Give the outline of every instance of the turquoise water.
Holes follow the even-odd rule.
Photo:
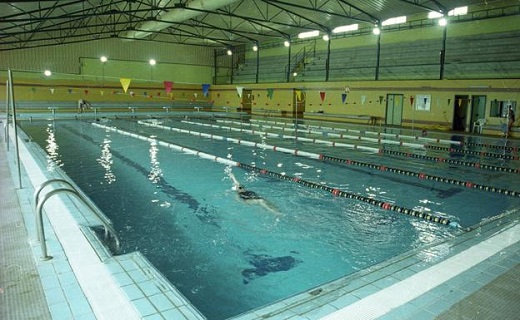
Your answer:
[[[266,175],[175,151],[156,143],[109,131],[81,121],[23,123],[23,130],[49,154],[48,171],[60,166],[104,212],[113,222],[120,235],[124,252],[140,251],[209,319],[224,319],[304,291],[386,260],[391,257],[456,235],[460,230],[383,209],[365,202],[337,197],[328,192]],[[464,227],[470,227],[487,218],[504,213],[520,205],[520,198],[458,186],[438,181],[429,181],[367,167],[353,166],[300,157],[246,145],[214,140],[143,125],[136,121],[115,120],[101,124],[140,135],[202,151],[221,157],[400,206],[448,218]],[[291,139],[199,126],[203,124],[224,125],[207,119],[189,119],[196,124],[175,120],[160,120],[160,125],[218,135],[393,167],[519,191],[520,187],[516,174],[382,154],[376,152],[334,147]],[[518,168],[518,161],[434,150],[417,150],[397,145],[388,145],[386,149],[474,161],[511,168]],[[229,175],[230,171],[248,189],[256,192],[278,209],[278,214],[259,206],[247,204],[238,200]],[[343,141],[380,149],[377,144],[365,141]],[[323,139],[331,139],[322,135],[299,132],[299,136]],[[242,126],[235,124],[225,124],[237,128]],[[272,128],[271,133],[281,133]]]

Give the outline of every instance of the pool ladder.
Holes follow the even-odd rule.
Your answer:
[[[35,192],[34,199],[36,214],[36,223],[38,239],[41,243],[42,257],[43,260],[48,260],[53,258],[48,255],[46,243],[42,216],[43,214],[43,207],[46,201],[53,196],[60,193],[68,193],[73,195],[91,210],[101,222],[104,228],[105,236],[105,240],[111,235],[115,241],[116,246],[116,250],[119,250],[120,242],[116,232],[112,225],[111,221],[104,215],[96,205],[68,181],[61,179],[51,179],[41,184],[39,188]],[[41,199],[39,198],[42,191],[45,187],[54,183],[58,183],[66,186],[59,187],[45,194]]]

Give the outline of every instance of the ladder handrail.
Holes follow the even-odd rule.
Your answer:
[[[48,199],[57,194],[64,192],[74,195],[86,205],[96,216],[101,222],[105,230],[105,237],[110,233],[116,242],[116,249],[119,250],[120,246],[120,242],[116,232],[111,223],[89,199],[82,194],[68,181],[61,179],[53,179],[43,183],[35,193],[36,215],[36,222],[38,239],[41,243],[42,255],[42,259],[47,260],[53,257],[48,256],[43,223],[43,206]],[[57,188],[47,193],[40,201],[39,196],[43,188],[54,182],[64,183],[68,187]]]

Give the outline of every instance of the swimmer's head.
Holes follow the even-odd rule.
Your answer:
[[[232,187],[232,190],[239,192],[241,192],[245,190],[243,186],[241,185],[236,185]]]

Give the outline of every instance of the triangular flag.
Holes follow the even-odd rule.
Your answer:
[[[268,88],[267,91],[267,95],[270,100],[274,99],[273,98],[274,93],[274,89],[272,88]]]
[[[194,97],[197,98],[198,97],[198,93],[194,93]]]
[[[148,96],[147,92],[145,92],[147,91],[143,92],[143,96]]]
[[[68,91],[69,94],[72,94],[72,89],[69,88]]]
[[[131,79],[125,78],[120,78],[120,82],[122,86],[125,93],[126,93],[128,89],[131,82]]]
[[[302,94],[301,90],[295,90],[295,94],[296,94],[298,102],[299,100],[300,102],[302,98]]]
[[[88,95],[89,91],[90,90],[84,90],[85,95]]]
[[[461,107],[462,103],[462,99],[458,99],[457,101],[458,105],[458,107]]]
[[[202,84],[202,90],[205,98],[206,97],[207,97],[209,93],[210,84]]]
[[[166,81],[162,82],[164,83],[165,90],[168,95],[171,91],[174,83],[170,81]]]
[[[100,91],[100,95],[103,96],[104,95],[104,91]]]
[[[31,92],[34,93],[36,92],[36,88],[31,88]]]
[[[410,103],[413,107],[414,100],[414,96],[410,96]]]
[[[54,88],[50,88],[51,95],[52,94],[54,94],[55,90]]]
[[[244,87],[236,87],[237,92],[239,97],[241,98],[242,96]]]
[[[350,93],[350,88],[351,87],[347,86],[345,88],[345,93]]]
[[[326,93],[323,91],[321,91],[319,92],[321,101],[323,102],[325,98]]]
[[[342,96],[342,103],[345,103],[347,98],[347,93],[343,93]]]
[[[161,92],[157,92],[157,96],[160,97],[161,96]]]
[[[379,96],[379,103],[382,104],[384,97],[385,96]]]
[[[362,95],[361,98],[361,104],[364,105],[366,101],[366,95]]]

